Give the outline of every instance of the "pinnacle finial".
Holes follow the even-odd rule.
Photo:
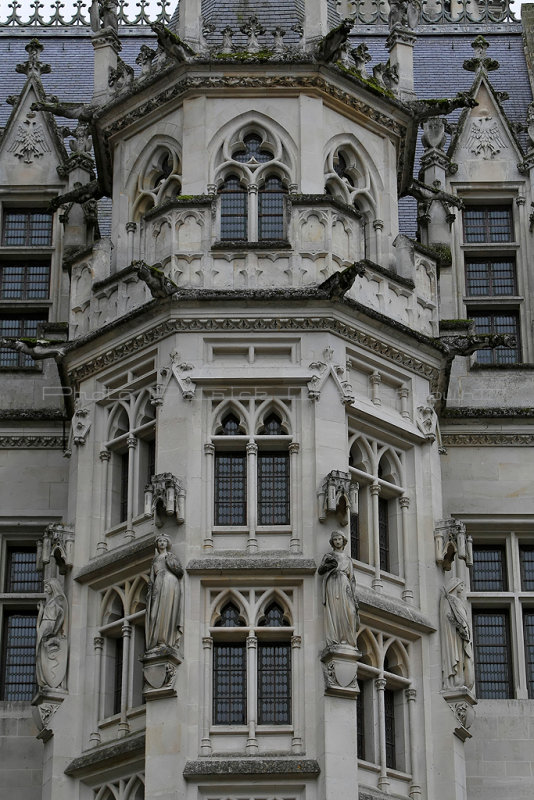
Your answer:
[[[39,77],[43,74],[47,74],[51,72],[51,68],[49,64],[44,64],[40,62],[39,57],[44,48],[40,41],[36,38],[32,38],[25,48],[28,54],[28,60],[22,64],[17,64],[15,69],[17,73],[22,73],[27,75],[28,77],[35,76]]]
[[[499,62],[486,56],[486,53],[489,47],[489,43],[482,35],[478,35],[471,44],[475,54],[473,58],[464,60],[463,67],[466,71],[477,72],[483,70],[487,72],[493,71],[499,68]]]

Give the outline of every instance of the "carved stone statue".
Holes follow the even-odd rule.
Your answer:
[[[421,12],[421,6],[419,0],[390,0],[390,10],[388,20],[390,31],[396,26],[400,26],[412,30],[418,25]]]
[[[342,532],[334,531],[330,538],[331,552],[325,554],[318,569],[319,574],[324,575],[323,582],[323,603],[325,607],[326,646],[347,645],[356,648],[356,644],[359,622],[358,605],[352,559],[343,552],[348,540]]]
[[[176,646],[180,633],[181,599],[181,587],[180,580],[183,575],[183,570],[179,561],[171,551],[171,543],[169,537],[165,535],[159,535],[156,539],[156,547],[150,575],[150,579],[147,597],[146,622],[145,627],[147,652],[161,646]]]
[[[459,578],[452,578],[442,592],[442,596],[440,600],[440,621],[442,652],[442,666],[443,688],[448,689],[465,686],[470,690],[474,685],[474,666],[471,630],[466,605],[463,598],[464,582]]]
[[[67,613],[67,599],[57,578],[52,578],[44,581],[44,591],[48,598],[40,603],[37,622],[36,657],[36,676],[37,682],[40,687],[58,688],[65,678],[68,654],[68,641],[65,633]]]

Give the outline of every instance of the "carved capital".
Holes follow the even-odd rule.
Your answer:
[[[386,687],[387,683],[386,679],[384,678],[377,678],[375,681],[375,686],[378,692],[379,691],[384,691]]]
[[[209,456],[214,456],[216,450],[214,444],[210,443],[205,443],[204,446],[204,453]]]
[[[373,496],[378,495],[380,495],[381,491],[381,488],[379,484],[371,484],[369,487],[370,494]]]
[[[130,221],[126,223],[126,231],[129,233],[135,233],[137,230],[137,223],[132,221]]]
[[[202,638],[202,643],[204,651],[205,650],[212,650],[213,646],[213,640],[211,637],[207,636]]]
[[[107,450],[101,450],[99,454],[99,459],[103,462],[109,462],[111,458],[111,452]]]
[[[302,644],[302,640],[301,636],[297,635],[293,635],[291,639],[291,645],[292,649],[300,649]]]
[[[406,689],[405,690],[405,696],[408,702],[415,702],[417,694],[417,693],[416,689],[412,688],[408,688]]]
[[[258,451],[258,445],[254,442],[248,442],[246,446],[246,451],[248,455],[257,455]]]
[[[95,636],[93,640],[93,643],[95,652],[102,652],[104,644],[104,637],[100,636]]]
[[[410,504],[410,498],[406,496],[403,496],[399,498],[399,504],[401,508],[409,508]]]
[[[127,446],[129,449],[133,449],[137,447],[137,438],[134,436],[128,436],[126,442]]]
[[[384,221],[380,219],[375,219],[372,224],[375,231],[382,231],[384,227]]]
[[[300,448],[300,444],[297,442],[293,442],[289,444],[288,449],[288,450],[291,455],[295,455],[299,453]]]

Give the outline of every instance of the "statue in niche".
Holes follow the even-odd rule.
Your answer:
[[[472,638],[467,609],[463,596],[465,586],[463,581],[459,578],[454,578],[443,588],[440,603],[440,619],[442,650],[442,664],[443,688],[448,689],[465,686],[470,690],[475,684]]]
[[[36,653],[36,676],[37,682],[40,687],[58,688],[65,678],[68,654],[68,640],[65,634],[67,613],[67,599],[57,577],[44,581],[44,591],[47,596],[46,600],[40,603],[37,620]]]
[[[343,552],[348,540],[344,534],[339,531],[333,531],[330,537],[331,552],[325,554],[318,569],[319,574],[324,575],[323,582],[323,604],[325,608],[325,622],[327,647],[346,645],[356,648],[356,644],[359,622],[358,605],[352,559]]]
[[[171,542],[168,536],[164,534],[157,536],[155,554],[152,564],[148,589],[145,627],[147,652],[162,646],[176,647],[181,631],[180,627],[181,605],[181,587],[180,580],[183,575],[183,570],[179,561],[171,551]]]

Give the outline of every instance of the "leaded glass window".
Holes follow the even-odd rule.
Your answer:
[[[21,261],[7,262],[0,264],[0,300],[31,300],[48,299],[49,293],[50,269],[50,262],[32,259],[27,261]]]
[[[262,138],[256,134],[250,134],[245,137],[243,142],[244,148],[240,152],[236,152],[233,157],[234,160],[240,163],[248,163],[252,161],[258,163],[265,163],[272,160],[273,156],[270,152],[262,147]]]
[[[396,749],[395,712],[395,692],[386,688],[384,692],[385,730],[386,750],[386,764],[388,768],[396,769]]]
[[[222,609],[219,618],[216,623],[216,626],[223,627],[239,627],[245,624],[240,615],[238,607],[233,602],[227,602]]]
[[[359,523],[359,515],[356,513],[350,513],[350,552],[351,558],[359,560],[360,558],[360,546]]]
[[[290,524],[289,465],[289,454],[284,452],[259,451],[258,456],[258,525],[286,525]]]
[[[282,607],[277,602],[273,602],[266,608],[264,616],[259,623],[260,626],[271,627],[278,627],[287,626],[288,622],[284,615]]]
[[[364,684],[362,681],[358,681],[358,686],[359,692],[357,696],[357,755],[358,759],[365,760],[366,756],[365,739],[365,727],[364,704]]]
[[[291,648],[289,643],[258,642],[258,724],[291,724]]]
[[[230,413],[231,414],[226,415],[222,422],[222,429],[221,434],[229,436],[238,435],[240,434],[240,427],[238,418],[234,414]]]
[[[524,591],[534,591],[534,546],[521,546],[519,550],[521,573],[521,589]]]
[[[248,240],[248,199],[246,190],[241,184],[239,178],[235,175],[231,175],[225,181],[220,190],[221,200],[221,240],[235,241]]]
[[[114,656],[113,690],[113,714],[120,713],[121,709],[122,693],[122,679],[123,665],[124,649],[123,638],[121,637],[113,640]]]
[[[245,643],[215,643],[213,650],[213,724],[218,725],[241,725],[246,723],[247,689],[246,658]]]
[[[526,671],[528,694],[529,698],[534,699],[534,611],[529,609],[524,611],[523,619],[524,627],[525,649]]]
[[[43,247],[52,245],[52,216],[44,211],[36,209],[21,209],[4,209],[3,218],[2,245],[9,247]]]
[[[476,333],[481,334],[510,334],[515,337],[517,345],[513,347],[500,346],[494,349],[482,349],[477,351],[477,363],[486,365],[493,364],[511,364],[519,362],[520,358],[519,335],[519,316],[517,312],[501,309],[482,311],[476,311],[468,308],[468,316],[474,320]]]
[[[508,257],[486,258],[466,259],[466,294],[471,297],[482,296],[507,296],[517,294],[515,259]]]
[[[38,326],[48,318],[46,313],[35,312],[27,315],[3,315],[0,319],[0,337],[19,339],[30,338],[34,338],[37,336]],[[15,369],[23,367],[35,367],[35,362],[29,355],[13,350],[0,348],[0,367],[11,369]]]
[[[513,697],[513,692],[510,647],[509,615],[507,610],[484,610],[478,609],[473,611],[473,625],[475,652],[476,693],[479,698],[499,699]]]
[[[42,592],[42,575],[36,569],[36,547],[16,547],[8,547],[7,552],[7,566],[5,586],[5,592]]]
[[[498,206],[474,206],[464,209],[463,215],[464,231],[464,242],[469,243],[490,243],[509,242],[513,240],[512,221],[512,211],[510,205],[500,205]]]
[[[35,691],[35,658],[37,613],[33,611],[11,611],[4,614],[2,658],[2,669],[0,677],[0,696],[2,700],[19,701],[30,701]]]
[[[473,548],[473,565],[471,571],[471,591],[494,591],[501,592],[507,590],[506,566],[506,559],[505,548],[502,546],[477,546]]]
[[[389,571],[390,565],[389,538],[388,502],[385,498],[379,497],[378,507],[379,515],[379,536],[380,558],[380,568],[385,571]]]
[[[215,490],[214,494],[215,518],[215,525],[245,525],[247,518],[247,486],[246,453],[217,453],[215,457]]]
[[[267,178],[263,187],[260,189],[258,199],[258,237],[260,241],[265,240],[278,240],[283,238],[284,234],[284,196],[285,194],[281,180],[274,176]]]
[[[282,427],[281,421],[277,414],[271,412],[265,419],[263,429],[262,431],[263,435],[269,435],[276,436],[283,435],[284,431]]]

